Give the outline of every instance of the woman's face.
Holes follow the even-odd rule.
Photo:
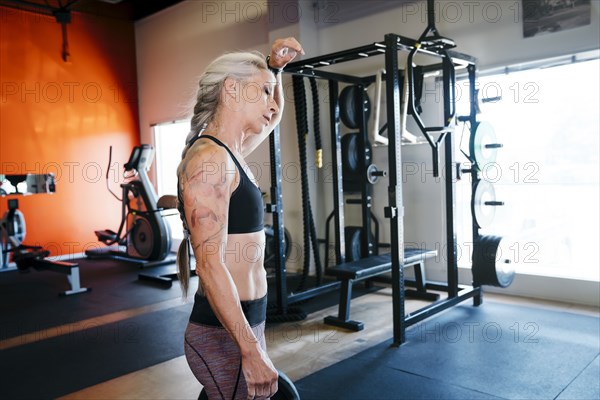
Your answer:
[[[276,81],[272,73],[267,70],[262,70],[244,82],[235,82],[234,86],[226,84],[227,98],[226,107],[231,111],[236,111],[229,115],[236,118],[240,118],[245,132],[249,133],[260,134],[269,125],[274,114],[280,111],[274,99],[274,92]]]

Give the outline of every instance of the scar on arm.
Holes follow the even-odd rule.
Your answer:
[[[192,228],[196,228],[196,221],[205,220],[200,222],[213,224],[218,222],[218,218],[213,210],[208,207],[200,205],[200,207],[193,209],[191,217]]]

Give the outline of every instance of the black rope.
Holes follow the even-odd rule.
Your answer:
[[[317,167],[321,169],[322,163],[322,148],[320,128],[320,114],[318,90],[316,80],[314,77],[310,77],[309,81],[311,88],[313,107],[313,125],[317,163]],[[322,273],[323,268],[321,262],[319,251],[319,245],[311,207],[309,207],[310,227],[311,242],[313,249],[313,256],[315,260],[317,281],[317,285],[321,285],[323,280]]]
[[[295,103],[296,123],[297,129],[301,179],[302,201],[303,230],[304,252],[304,259],[302,275],[296,291],[302,291],[309,275],[310,265],[310,250],[312,246],[317,278],[317,285],[322,284],[323,274],[323,269],[320,258],[319,249],[319,245],[312,210],[309,193],[309,180],[307,172],[307,151],[306,146],[308,131],[306,93],[303,76],[292,76]],[[310,81],[312,93],[313,107],[313,126],[315,130],[315,139],[317,150],[322,150],[319,123],[319,102],[316,81],[313,77]],[[318,161],[321,157],[317,155]]]
[[[302,207],[303,225],[304,261],[301,279],[297,287],[297,291],[303,290],[306,281],[308,277],[310,265],[310,235],[309,210],[306,206],[309,201],[308,192],[306,185],[307,181],[304,177],[306,173],[306,147],[305,142],[308,129],[305,90],[303,77],[294,75],[292,78],[293,84],[293,89],[295,104],[296,125],[297,129],[299,153],[300,162],[301,178]]]
[[[310,77],[309,80],[311,88],[313,105],[313,124],[315,143],[315,147],[317,151],[322,151],[322,145],[320,127],[320,112],[318,90],[316,80],[314,77]]]
[[[316,230],[312,213],[312,209],[310,206],[310,200],[309,202],[309,208],[308,210],[310,226],[310,235],[311,243],[313,250],[313,256],[315,261],[315,265],[317,278],[317,285],[322,285],[322,266],[320,261],[319,246],[318,239],[316,234]]]

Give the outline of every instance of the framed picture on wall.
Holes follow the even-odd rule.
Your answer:
[[[591,0],[522,0],[523,4],[523,33],[525,38],[529,37],[556,32],[579,27],[589,25],[591,21]]]

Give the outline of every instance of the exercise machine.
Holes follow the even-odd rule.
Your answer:
[[[406,341],[406,328],[469,299],[478,307],[482,301],[482,281],[474,280],[473,285],[460,285],[458,279],[458,257],[455,224],[455,181],[458,172],[454,160],[453,136],[455,124],[455,87],[457,74],[466,72],[470,75],[469,84],[473,92],[475,85],[476,58],[453,50],[455,44],[453,40],[440,35],[435,26],[434,0],[428,0],[428,26],[417,40],[390,33],[386,35],[383,41],[291,63],[285,67],[284,73],[327,80],[329,87],[329,99],[332,151],[336,269],[342,273],[360,270],[360,276],[384,270],[391,273],[393,316],[393,346],[399,346]],[[356,90],[357,104],[365,104],[365,87],[377,80],[376,76],[357,76],[333,72],[330,67],[338,64],[379,56],[384,58],[388,151],[388,204],[383,211],[389,222],[390,252],[387,259],[376,260],[381,255],[369,255],[357,261],[346,262],[343,186],[343,175],[340,158],[340,83],[362,86],[363,90]],[[431,147],[434,177],[440,176],[440,171],[444,172],[442,177],[445,199],[444,208],[446,225],[445,234],[446,240],[447,282],[424,282],[425,289],[447,292],[447,296],[409,314],[405,312],[405,287],[404,268],[410,264],[411,254],[405,249],[404,236],[401,146],[405,128],[404,121],[409,114],[414,119],[423,136]],[[436,73],[443,89],[443,115],[439,124],[429,126],[420,118],[417,101],[418,75]],[[281,157],[279,131],[277,128],[270,138],[271,164],[271,193],[275,244],[283,243],[283,206],[281,196]],[[285,313],[289,305],[307,298],[307,293],[287,293],[285,259],[282,246],[278,246],[277,303],[281,313]],[[357,122],[362,135],[366,135],[367,122],[364,113],[359,112]],[[414,55],[426,55],[433,63],[415,67]],[[408,53],[404,71],[400,70],[398,59],[401,52]],[[309,296],[325,290],[316,287]],[[441,164],[439,155],[442,150],[445,154]],[[497,267],[494,263],[490,268],[495,274]],[[485,259],[491,261],[490,255],[485,255]],[[364,162],[360,168],[370,165]]]
[[[106,258],[116,259],[140,264],[143,268],[167,264],[175,262],[175,256],[171,251],[172,238],[169,226],[160,213],[164,210],[157,206],[158,200],[157,195],[149,179],[147,172],[151,165],[154,157],[154,150],[152,146],[147,144],[143,144],[133,149],[129,159],[124,165],[124,175],[126,182],[120,185],[122,189],[121,199],[110,191],[121,203],[121,221],[117,232],[108,229],[94,231],[98,239],[108,247],[86,250],[86,256],[91,259]],[[109,164],[106,176],[107,185],[110,192],[108,184],[112,153],[112,146],[109,155]]]
[[[335,264],[332,269],[329,264],[329,253],[326,248],[324,274],[333,279],[325,279],[320,275],[321,269],[319,253],[315,250],[316,286],[308,288],[301,285],[290,293],[287,288],[288,284],[284,255],[279,262],[276,277],[277,304],[271,308],[268,318],[277,317],[277,321],[296,320],[297,309],[289,306],[341,288],[340,317],[344,322],[348,319],[341,314],[348,314],[353,281],[365,280],[368,288],[372,279],[392,270],[390,262],[379,262],[371,268],[365,267],[374,263],[362,259],[378,256],[379,246],[379,223],[372,211],[372,186],[388,173],[373,163],[373,153],[368,134],[367,123],[370,112],[370,102],[366,93],[367,86],[375,81],[374,77],[359,78],[327,71],[322,73],[315,68],[330,65],[337,55],[346,56],[340,52],[309,65],[304,61],[290,64],[284,71],[293,75],[297,126],[303,187],[304,261],[302,284],[306,279],[309,263],[311,243],[314,251],[314,226],[308,198],[308,185],[305,178],[306,161],[305,138],[308,127],[306,119],[306,104],[303,78],[308,77],[312,88],[316,87],[315,78],[327,79],[329,84],[334,202],[333,211],[326,221],[325,240],[318,239],[329,247],[330,223],[335,218],[334,236],[336,244]],[[434,300],[438,298],[425,290],[423,260],[437,254],[427,249],[412,249],[405,267],[413,266],[422,279],[414,282],[418,289],[415,293],[418,297]],[[271,198],[280,199],[281,174],[276,167],[281,161],[277,134],[271,136],[271,192]],[[344,208],[346,204],[360,206],[362,226],[344,226]],[[318,99],[313,88],[313,111],[315,140],[317,150],[317,165],[319,160]],[[363,266],[363,271],[353,278],[338,268],[345,262],[352,262]],[[281,203],[267,205],[267,210],[274,210],[273,215],[274,226],[282,225]],[[341,136],[339,124],[340,120],[353,131]],[[383,53],[382,47],[374,47],[375,55]],[[359,198],[344,198],[345,194],[360,195]],[[339,83],[349,84],[339,92]],[[348,268],[353,271],[357,268],[354,264]],[[327,320],[333,323],[337,320],[332,317]],[[411,143],[407,135],[402,139]],[[362,57],[371,55],[361,52]]]
[[[279,375],[278,380],[278,390],[276,394],[270,398],[273,400],[300,400],[299,394],[295,386],[289,377],[286,376],[282,371],[278,371]],[[197,400],[208,400],[208,396],[203,388]]]
[[[340,296],[338,316],[327,316],[324,321],[328,324],[356,331],[364,329],[362,322],[350,320],[350,305],[354,283],[364,282],[367,292],[379,289],[371,283],[376,282],[390,283],[383,275],[391,271],[390,253],[379,255],[380,248],[391,246],[379,242],[379,222],[372,210],[373,202],[373,188],[380,178],[387,176],[387,171],[379,169],[374,162],[373,149],[367,127],[371,107],[366,88],[372,82],[366,81],[360,84],[355,83],[346,86],[340,91],[338,100],[340,120],[351,132],[345,134],[338,140],[337,133],[332,137],[333,153],[338,153],[337,149],[341,150],[341,187],[336,184],[338,199],[342,200],[340,207],[350,205],[359,206],[362,223],[361,226],[344,226],[344,263],[329,266],[329,252],[325,253],[325,274],[336,279],[323,282],[319,280],[319,266],[317,262],[317,286],[293,294],[294,298],[321,294],[328,290],[340,289]],[[405,248],[404,268],[413,267],[415,274],[415,280],[405,280],[405,284],[414,286],[416,290],[405,290],[405,296],[430,301],[439,300],[439,295],[428,291],[424,264],[425,260],[436,256],[438,251],[419,248]],[[297,120],[306,118],[306,106],[302,105],[304,95],[303,90],[296,90],[301,85],[295,85],[294,90]],[[330,226],[337,209],[336,207],[327,218],[324,242],[328,248],[330,241]],[[402,134],[403,142],[414,143],[413,135]],[[378,73],[375,81],[380,91],[382,73]],[[305,273],[307,269],[307,252],[305,247]],[[294,75],[294,81],[298,81],[303,76]],[[303,193],[308,191],[307,185],[303,185]],[[304,124],[297,124],[300,132]],[[375,107],[379,108],[380,98]]]
[[[141,281],[153,283],[158,285],[163,288],[168,289],[172,287],[173,282],[178,279],[178,270],[177,266],[169,265],[167,266],[155,265],[154,268],[147,269],[143,272],[138,274],[138,279]],[[173,195],[162,195],[157,202],[157,208],[161,210],[177,210],[177,196]],[[190,277],[196,276],[195,262],[190,262]],[[192,253],[190,257],[194,257]]]
[[[0,238],[2,245],[2,252],[0,271],[9,271],[17,269],[23,273],[27,273],[32,268],[38,271],[51,271],[65,274],[71,289],[59,293],[63,295],[72,295],[87,292],[90,288],[81,287],[80,280],[79,265],[75,263],[48,259],[50,252],[40,246],[32,246],[24,244],[26,233],[26,226],[24,214],[18,209],[19,205],[18,199],[12,198],[7,201],[8,209],[2,218],[0,225]],[[0,181],[2,188],[2,196],[48,193],[55,193],[55,179],[53,174],[25,174],[23,175],[0,175]],[[11,260],[17,268],[11,266]]]

